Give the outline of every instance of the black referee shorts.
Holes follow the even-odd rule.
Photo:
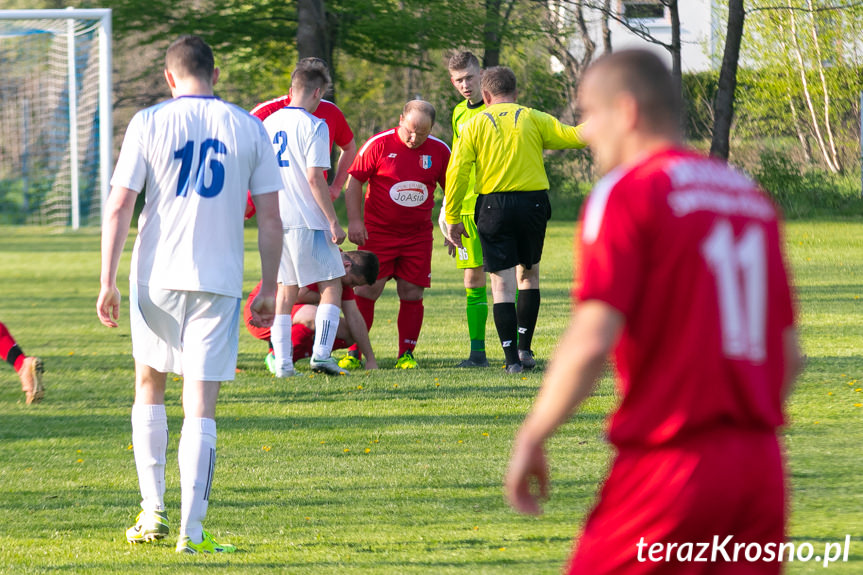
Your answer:
[[[478,195],[475,211],[475,219],[483,252],[485,272],[497,272],[520,264],[529,269],[540,261],[543,248],[547,222],[551,215],[551,207],[546,190],[525,192],[499,192]]]

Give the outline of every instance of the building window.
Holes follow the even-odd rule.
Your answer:
[[[629,19],[661,19],[665,17],[665,6],[658,0],[623,0],[621,3],[621,12],[624,18]]]

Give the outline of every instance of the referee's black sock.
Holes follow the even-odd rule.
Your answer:
[[[515,304],[512,302],[496,303],[493,306],[493,313],[495,324],[505,355],[507,365],[519,363],[517,348],[517,329],[518,323]]]
[[[532,340],[537,322],[541,299],[540,294],[540,289],[518,290],[517,309],[518,333],[518,350],[531,350]]]

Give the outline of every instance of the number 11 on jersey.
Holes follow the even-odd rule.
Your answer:
[[[765,360],[767,284],[765,241],[763,228],[757,224],[749,224],[744,230],[739,239],[735,238],[733,227],[727,219],[721,219],[715,225],[702,245],[702,253],[714,275],[716,282],[723,350],[727,357],[760,363]]]

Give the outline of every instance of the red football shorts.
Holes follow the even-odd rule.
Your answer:
[[[291,339],[292,337],[293,357],[294,362],[295,360],[311,357],[314,343],[314,331],[301,324],[292,325]],[[258,291],[257,287],[249,296],[244,307],[244,320],[249,333],[258,339],[266,341],[270,340],[270,328],[263,328],[257,327],[251,324],[251,316],[250,305]],[[346,341],[336,337],[333,349],[341,349],[349,347]],[[305,304],[297,304],[293,306],[291,314],[292,318],[296,311]]]
[[[596,506],[589,516],[569,567],[568,573],[598,575],[667,574],[672,575],[715,574],[740,575],[781,573],[779,560],[765,561],[769,547],[778,555],[778,545],[785,540],[786,504],[783,462],[778,441],[774,433],[720,428],[658,448],[622,448],[615,459]],[[749,561],[741,548],[734,562],[735,544],[758,544],[763,552],[760,560]],[[756,557],[756,546],[750,546],[750,558]],[[732,560],[728,562],[717,546]]]
[[[292,327],[291,340],[292,338],[293,361],[297,361],[300,359],[311,357],[313,350],[315,332],[303,324],[294,324]],[[346,341],[337,337],[334,341],[333,349],[343,349],[349,347]]]
[[[425,288],[430,287],[433,240],[431,229],[426,232],[421,232],[409,235],[400,235],[384,232],[372,228],[368,229],[369,238],[361,249],[370,251],[378,257],[380,265],[378,279],[396,277]]]

